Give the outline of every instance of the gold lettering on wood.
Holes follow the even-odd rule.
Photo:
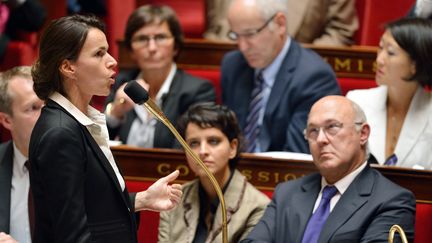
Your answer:
[[[336,57],[335,59],[334,68],[335,71],[340,71],[342,69],[346,71],[351,71],[351,59],[344,59],[343,61],[339,58]]]

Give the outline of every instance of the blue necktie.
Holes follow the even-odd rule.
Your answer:
[[[388,158],[387,159],[384,164],[387,165],[392,166],[396,165],[396,164],[398,160],[397,156],[395,155],[397,154],[393,154]]]
[[[303,237],[302,243],[313,243],[317,242],[323,226],[326,221],[328,216],[330,212],[330,201],[333,196],[337,193],[337,188],[334,186],[326,186],[323,190],[321,200],[319,206],[309,220],[305,231]]]
[[[249,112],[246,118],[246,126],[244,132],[247,145],[247,152],[255,152],[257,144],[257,139],[259,135],[260,126],[259,125],[259,118],[260,112],[263,108],[264,104],[263,99],[263,87],[264,79],[262,73],[262,69],[255,79],[254,83],[254,87],[252,91],[251,97],[251,101],[249,105]]]

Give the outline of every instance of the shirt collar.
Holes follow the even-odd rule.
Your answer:
[[[276,76],[289,49],[291,43],[291,39],[288,35],[288,37],[282,49],[276,57],[271,64],[264,68],[263,73],[263,77],[267,86],[269,86],[269,82],[276,79]],[[262,69],[256,69],[256,75],[260,70]]]
[[[162,102],[164,95],[168,93],[173,80],[175,74],[177,70],[177,68],[176,63],[173,63],[171,67],[170,71],[167,77],[163,83],[161,87],[156,96],[156,103],[160,106]],[[137,79],[144,77],[141,71],[137,77]]]
[[[13,156],[14,156],[13,160],[18,166],[20,173],[25,173],[29,170],[24,165],[28,158],[23,155],[16,146],[14,142],[13,145]]]
[[[54,92],[49,98],[54,101],[69,112],[72,116],[78,120],[78,122],[85,126],[88,126],[94,124],[94,121],[90,118],[96,114],[100,113],[94,108],[89,105],[88,106],[89,117],[83,113],[65,97],[59,93],[58,92]]]
[[[338,191],[341,195],[345,192],[352,182],[362,170],[366,167],[367,163],[367,161],[366,160],[363,164],[353,171],[335,183],[334,182],[334,186],[338,189]],[[329,185],[323,176],[321,182],[322,188],[323,188],[328,185]]]

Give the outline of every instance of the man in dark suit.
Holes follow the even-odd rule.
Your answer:
[[[411,192],[391,182],[374,169],[370,167],[367,161],[368,156],[367,143],[370,132],[370,128],[366,121],[366,117],[360,107],[343,96],[329,96],[321,99],[314,104],[309,115],[305,136],[309,143],[314,162],[319,172],[291,181],[280,184],[276,187],[272,200],[263,217],[248,236],[242,243],[255,242],[271,242],[275,243],[298,242],[387,242],[388,232],[393,224],[399,224],[405,231],[411,243],[414,235],[415,198]],[[333,190],[333,195],[325,196],[328,187]]]
[[[31,133],[35,123],[39,116],[43,102],[38,98],[33,90],[33,83],[30,72],[30,67],[15,67],[1,74],[0,81],[0,123],[11,132],[12,140],[4,143],[0,144],[0,230],[0,242],[12,242],[31,243],[28,207],[29,175],[28,170],[25,164],[28,157],[28,148]]]
[[[306,125],[307,115],[313,103],[321,97],[331,94],[340,94],[340,90],[334,74],[330,66],[323,61],[321,57],[312,51],[304,48],[288,36],[286,18],[286,5],[277,0],[268,1],[256,0],[234,0],[229,7],[228,18],[231,29],[229,37],[237,42],[239,50],[227,53],[222,62],[221,72],[222,102],[235,112],[244,131],[249,152],[286,151],[309,153],[309,148],[303,138],[302,132]],[[259,94],[259,107],[254,106],[258,97],[253,94]],[[255,111],[259,112],[254,118]],[[262,81],[256,82],[261,77]]]

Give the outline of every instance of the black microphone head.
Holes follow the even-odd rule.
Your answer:
[[[128,82],[124,89],[124,91],[134,102],[138,104],[142,104],[146,102],[149,98],[148,93],[136,80],[132,80]]]

